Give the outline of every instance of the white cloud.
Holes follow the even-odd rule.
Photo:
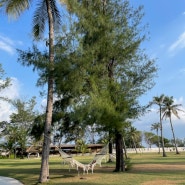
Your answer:
[[[16,45],[22,45],[22,42],[20,41],[15,41],[5,36],[1,35],[0,36],[0,50],[6,51],[7,52],[12,55],[15,54],[15,49]]]
[[[183,32],[174,43],[172,43],[168,50],[170,52],[174,52],[181,49],[185,48],[185,32]]]
[[[7,52],[12,55],[15,53],[15,49],[10,45],[5,42],[1,41],[0,42],[0,49]]]
[[[1,95],[2,97],[6,97],[10,99],[15,99],[19,97],[19,83],[17,79],[16,78],[12,78],[11,84],[12,84],[11,86],[7,88],[2,91],[1,90]],[[10,103],[6,102],[7,101],[0,100],[0,121],[9,121],[9,117],[14,111]]]
[[[7,37],[0,35],[0,39],[4,42],[10,45],[14,45],[14,41]]]

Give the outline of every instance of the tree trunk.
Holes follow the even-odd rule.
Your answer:
[[[16,159],[16,148],[12,151],[14,151],[14,159]]]
[[[172,123],[171,118],[171,114],[169,118],[170,119],[170,123],[173,136],[175,148],[176,150],[176,154],[180,154],[178,150],[176,142],[175,135]]]
[[[135,141],[133,135],[132,138],[133,144],[137,155],[137,153],[138,153]]]
[[[163,157],[167,157],[164,146],[164,140],[163,135],[163,131],[162,118],[161,113],[162,111],[160,106],[160,122],[161,136],[161,140],[163,153]]]
[[[159,149],[158,153],[160,154],[160,142],[158,130],[157,128],[157,132],[158,142],[158,149]]]
[[[110,156],[112,155],[112,142],[110,138],[109,143],[109,162],[113,162],[112,161]]]
[[[125,171],[124,155],[123,154],[123,143],[122,134],[118,132],[116,134],[116,165],[115,172],[121,172]]]
[[[125,141],[124,136],[123,138],[123,145],[125,156],[126,159],[128,159],[127,151]]]
[[[47,100],[46,115],[46,119],[44,129],[44,139],[42,151],[42,157],[41,170],[39,180],[40,183],[45,182],[49,180],[49,159],[50,145],[51,139],[50,141],[51,129],[52,116],[53,106],[53,87],[54,81],[53,77],[54,63],[54,33],[53,18],[51,10],[50,0],[46,0],[48,16],[49,28],[49,60],[50,66],[48,78],[48,87]]]

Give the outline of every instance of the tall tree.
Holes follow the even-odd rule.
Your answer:
[[[158,132],[161,126],[161,124],[159,123],[153,123],[151,126],[151,130],[155,130],[157,134],[158,140],[158,144],[159,152],[158,152],[160,155],[160,143],[159,132]]]
[[[45,26],[46,22],[47,21],[49,28],[49,37],[48,41],[49,45],[49,67],[47,79],[48,83],[47,100],[46,112],[46,116],[44,132],[44,138],[42,154],[42,158],[41,171],[39,179],[39,182],[46,182],[49,178],[49,154],[51,126],[52,119],[53,101],[53,89],[54,79],[53,75],[54,65],[54,33],[55,29],[60,23],[60,16],[59,11],[57,7],[56,0],[40,0],[38,4],[37,3],[37,8],[34,15],[33,22],[33,32],[34,38],[39,39],[40,39],[43,34],[45,30]],[[15,1],[10,0],[4,1],[5,0],[0,0],[0,5],[5,8],[7,14],[14,17],[15,18],[19,17],[22,12],[30,7],[32,0],[13,0]]]
[[[70,8],[70,13],[75,15],[74,23],[66,37],[65,41],[73,43],[73,47],[63,47],[65,42],[61,41],[62,37],[57,40],[55,60],[57,62],[55,67],[56,87],[56,91],[62,102],[66,101],[69,103],[67,108],[62,110],[65,114],[61,113],[63,118],[68,118],[64,115],[70,110],[70,118],[74,124],[79,123],[84,123],[84,120],[88,120],[88,123],[100,125],[105,131],[115,135],[117,146],[117,159],[115,171],[124,171],[123,146],[123,128],[128,118],[135,118],[143,111],[143,107],[139,106],[138,98],[154,85],[153,80],[156,70],[153,60],[150,60],[140,48],[140,44],[145,40],[145,36],[141,31],[143,27],[139,25],[142,18],[141,6],[137,9],[131,8],[127,0],[122,5],[121,1],[95,1],[91,0],[73,1],[69,0]],[[38,51],[34,49],[33,55],[34,57],[39,55]],[[42,56],[38,60],[42,61]]]
[[[174,115],[178,118],[180,119],[179,114],[178,116],[178,111],[184,111],[178,108],[178,107],[183,105],[179,104],[174,104],[174,100],[172,95],[171,97],[165,96],[164,101],[163,100],[164,105],[162,109],[163,117],[169,118],[170,123],[171,127],[171,129],[173,136],[174,143],[176,151],[176,154],[180,154],[179,153],[177,146],[175,135],[175,134],[172,122],[172,115]]]
[[[129,1],[115,1],[111,0],[107,1],[84,0],[78,1],[68,0],[68,10],[77,17],[73,26],[76,32],[74,36],[76,50],[72,53],[68,54],[68,65],[70,58],[71,69],[77,73],[82,79],[79,84],[79,78],[76,77],[74,86],[70,84],[70,87],[76,87],[76,83],[79,85],[81,101],[78,101],[77,107],[88,112],[85,116],[96,118],[94,123],[102,125],[102,127],[108,129],[105,131],[114,133],[117,145],[117,159],[115,171],[124,171],[123,148],[123,143],[122,136],[124,125],[128,118],[136,118],[143,110],[138,103],[138,98],[154,85],[153,80],[156,70],[154,65],[154,61],[149,59],[145,53],[141,50],[140,45],[145,39],[146,35],[144,34],[145,26],[140,24],[143,16],[142,7],[139,7],[135,9],[130,6]],[[57,79],[61,81],[64,77],[64,75]],[[66,76],[65,80],[70,78]]]
[[[163,157],[166,157],[167,156],[165,150],[164,142],[163,135],[163,131],[162,116],[162,108],[165,95],[163,94],[158,97],[157,96],[153,97],[153,101],[150,103],[151,105],[154,104],[159,106],[159,117],[160,123],[159,121],[160,125],[161,135],[161,140],[163,153]]]

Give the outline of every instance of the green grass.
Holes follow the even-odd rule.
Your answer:
[[[90,173],[88,174],[78,176],[77,171],[73,168],[69,173],[68,165],[61,164],[61,157],[50,157],[50,178],[49,182],[43,184],[54,185],[141,185],[139,184],[148,185],[155,185],[153,184],[161,185],[159,184],[166,185],[174,184],[181,185],[185,184],[185,153],[181,153],[180,155],[176,155],[173,153],[167,153],[168,157],[162,157],[162,154],[152,153],[145,154],[129,154],[130,160],[130,168],[127,172],[119,173],[113,172],[115,167],[115,163],[102,163],[102,167],[96,166],[93,174]],[[38,181],[40,171],[41,159],[24,159],[0,159],[0,176],[5,176],[15,178],[19,180],[26,185],[36,185]],[[79,156],[75,158],[83,163],[87,163],[92,160],[93,156]]]

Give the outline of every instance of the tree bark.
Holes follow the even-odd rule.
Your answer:
[[[124,155],[123,154],[123,138],[121,133],[117,132],[116,135],[116,165],[115,172],[121,172],[125,171]]]
[[[167,157],[164,146],[164,140],[163,135],[163,131],[162,118],[162,114],[161,116],[162,112],[161,107],[160,105],[160,124],[161,136],[161,140],[163,153],[163,157]]]
[[[176,154],[180,154],[177,147],[175,135],[172,123],[171,118],[171,114],[169,118],[170,119],[170,123],[173,136],[175,148],[176,150]]]
[[[136,151],[136,155],[138,153],[135,141],[133,136],[132,135],[132,139],[135,151]]]
[[[127,151],[125,141],[124,136],[123,138],[123,145],[125,156],[126,159],[128,159]]]
[[[158,153],[160,154],[160,142],[158,130],[157,128],[157,132],[158,142],[158,149],[159,149]]]
[[[112,142],[110,138],[109,143],[109,162],[112,162],[111,156],[113,152],[112,151]]]
[[[41,170],[39,180],[40,183],[45,182],[47,182],[49,179],[49,158],[50,146],[51,124],[52,120],[53,104],[53,89],[54,79],[53,75],[54,65],[54,31],[53,18],[51,9],[50,0],[46,0],[48,16],[49,28],[49,63],[50,65],[48,79],[48,85],[47,100],[46,115],[46,119],[44,129],[44,139],[42,151],[42,157]]]

